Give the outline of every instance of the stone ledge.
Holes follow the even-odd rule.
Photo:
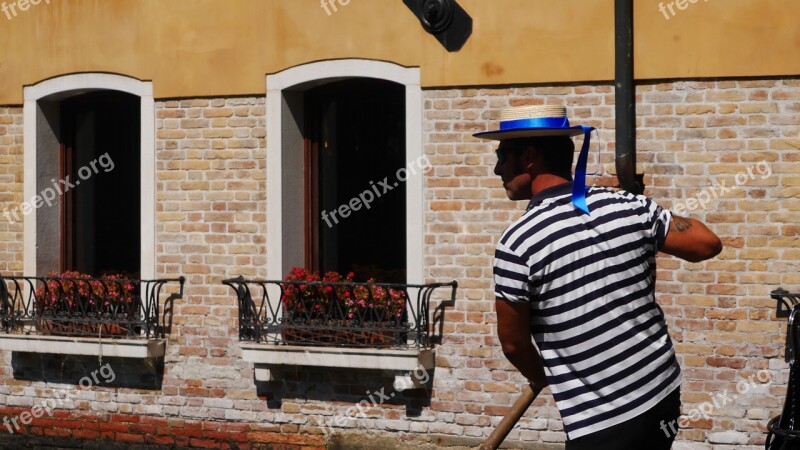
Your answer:
[[[327,449],[332,450],[372,450],[376,449],[389,450],[437,450],[441,449],[456,450],[472,450],[478,447],[485,441],[485,437],[478,437],[447,435],[435,433],[422,435],[407,433],[400,435],[383,432],[370,432],[363,430],[335,432],[328,439]],[[564,450],[564,443],[558,443],[528,442],[508,439],[501,444],[499,448],[505,450]]]
[[[307,366],[389,370],[396,371],[395,386],[407,386],[422,387],[416,378],[409,373],[420,367],[426,370],[434,369],[434,353],[432,349],[412,349],[408,350],[392,349],[325,347],[294,346],[254,343],[241,343],[243,360],[254,363],[255,367],[255,377],[257,381],[278,381],[281,366]]]
[[[163,357],[165,353],[166,339],[100,339],[92,337],[79,337],[36,335],[24,335],[2,334],[0,338],[0,350],[6,350],[16,352],[65,354],[72,355],[86,355],[90,356],[99,355],[110,357],[137,358],[154,358]]]

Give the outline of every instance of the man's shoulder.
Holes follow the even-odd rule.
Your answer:
[[[571,192],[551,197],[530,205],[528,210],[508,228],[527,223],[531,224],[555,221],[567,221],[573,217],[569,212],[575,211],[574,217],[584,217],[582,213],[576,212],[572,201]],[[592,203],[596,203],[597,207],[612,205],[626,205],[630,208],[639,208],[653,202],[646,196],[633,194],[625,190],[606,187],[589,187],[587,193],[587,201],[591,209]],[[596,220],[596,215],[584,216]]]
[[[626,209],[638,209],[642,208],[647,209],[658,206],[652,199],[643,195],[634,194],[622,189],[616,189],[605,187],[591,187],[587,195],[587,200],[590,204],[596,202],[599,206],[616,205],[626,207]]]
[[[589,187],[589,195],[597,195],[617,199],[620,201],[638,201],[645,197],[641,195],[637,195],[633,194],[628,191],[621,189],[609,187]]]
[[[594,213],[587,215],[577,211],[573,205],[570,193],[550,197],[529,206],[527,210],[504,230],[498,244],[513,249],[523,241],[531,239],[547,239],[549,234],[556,233],[565,228],[576,226],[594,226],[591,224],[601,224],[611,220],[628,220],[636,222],[642,221],[647,211],[658,207],[651,199],[643,195],[633,194],[625,190],[606,187],[590,187],[587,194],[587,202]]]
[[[540,238],[536,236],[542,234],[546,229],[555,223],[563,219],[557,213],[558,205],[553,205],[548,198],[548,201],[536,205],[527,210],[504,230],[499,241],[498,246],[505,246],[510,249],[514,249],[523,243],[522,242],[532,238],[535,240]],[[569,204],[570,208],[572,207],[570,197],[567,196],[565,204]]]

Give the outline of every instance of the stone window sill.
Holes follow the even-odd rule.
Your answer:
[[[434,353],[432,349],[387,349],[365,348],[321,347],[280,345],[261,343],[246,343],[241,344],[243,359],[255,364],[255,380],[260,381],[276,381],[280,379],[281,368],[285,366],[311,366],[387,370],[395,372],[394,389],[423,387],[419,383],[418,377],[411,376],[411,372],[421,367],[427,372],[434,368]]]
[[[20,335],[9,334],[0,336],[0,350],[6,350],[16,352],[63,354],[72,355],[97,356],[131,358],[154,358],[163,357],[165,353],[166,339],[100,339],[92,337],[74,337],[42,335]]]

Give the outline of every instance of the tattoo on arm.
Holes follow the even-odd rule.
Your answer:
[[[671,221],[670,228],[676,231],[681,232],[686,231],[692,227],[692,224],[690,220],[686,218],[678,216],[673,216]]]

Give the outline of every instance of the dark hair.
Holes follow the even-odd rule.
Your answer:
[[[571,175],[575,146],[571,138],[567,136],[543,136],[545,137],[521,138],[511,140],[512,147],[521,149],[532,146],[541,151],[543,158],[543,162],[548,172],[563,176],[568,179],[571,179]]]

